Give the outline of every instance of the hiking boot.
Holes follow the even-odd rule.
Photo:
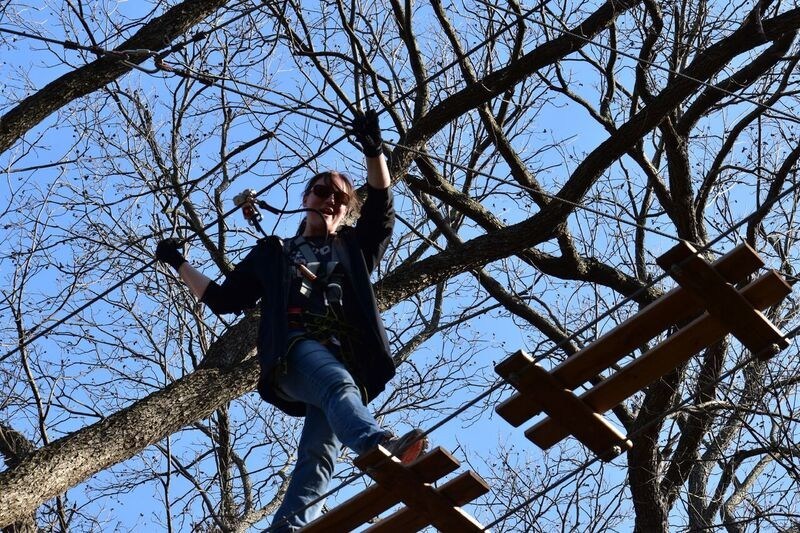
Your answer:
[[[427,449],[428,444],[428,440],[423,431],[419,429],[414,429],[400,437],[396,437],[390,433],[381,444],[385,448],[393,455],[399,459],[402,464],[407,464],[413,461]]]

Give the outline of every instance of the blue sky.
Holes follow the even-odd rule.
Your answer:
[[[8,280],[16,265],[5,256],[13,249],[25,249],[24,238],[14,225],[32,215],[55,226],[84,223],[93,216],[40,200],[78,193],[102,197],[109,202],[138,191],[144,194],[142,201],[118,206],[99,216],[107,224],[114,217],[135,227],[135,217],[163,211],[147,195],[147,185],[129,179],[135,165],[125,158],[112,162],[97,145],[73,141],[75,123],[100,124],[100,119],[123,122],[114,106],[97,107],[94,98],[76,101],[35,128],[25,138],[35,146],[27,152],[24,143],[0,156],[0,168],[6,168],[6,179],[0,182],[0,196],[15,207],[14,216],[7,216],[0,275]],[[188,370],[183,355],[161,361],[158,354],[134,371],[142,381],[137,386],[121,381],[119,376],[131,370],[137,359],[135,341],[141,331],[158,331],[173,347],[182,340],[169,335],[167,327],[177,330],[183,326],[173,313],[152,317],[154,302],[146,297],[147,290],[162,289],[167,280],[150,269],[111,297],[111,304],[91,308],[97,319],[106,323],[107,331],[92,332],[99,340],[75,337],[72,355],[62,352],[67,334],[82,333],[73,326],[60,338],[37,341],[34,350],[43,375],[63,374],[66,379],[43,380],[54,393],[69,392],[79,414],[59,413],[53,437],[78,428],[100,417],[79,404],[96,400],[85,387],[109,392],[102,402],[109,412],[161,387],[165,379],[161,364],[175,377]],[[463,379],[493,381],[492,365],[520,347],[538,353],[551,346],[538,334],[493,311],[445,335],[436,335],[413,357],[414,370],[423,373],[443,356],[461,359]],[[518,126],[530,151],[551,143],[558,147],[534,158],[539,178],[551,192],[557,190],[583,156],[607,136],[582,108],[558,97],[530,122]],[[166,471],[162,455],[151,448],[136,458],[98,475],[90,484],[73,489],[74,498],[90,507],[104,506],[112,528],[122,530],[157,526],[163,511],[159,499],[163,492],[158,483],[148,482],[121,496],[112,511],[101,489],[137,472]],[[433,434],[432,441],[454,450],[480,470],[489,452],[512,447],[511,457],[521,462],[547,465],[547,457],[522,438],[522,429],[510,428],[482,404]],[[289,136],[265,143],[264,151],[252,150],[231,164],[243,168],[256,156],[262,161],[222,193],[224,207],[232,206],[231,198],[245,188],[261,189],[307,154],[312,155],[340,133],[321,121],[299,119],[284,131],[313,131],[321,134],[317,144],[302,147]],[[0,78],[6,109],[27,93],[26,77],[35,90],[70,69],[55,58],[64,54],[75,66],[84,62],[78,51],[46,50],[41,43],[26,43],[12,52],[3,49]],[[194,129],[183,130],[180,149],[182,169],[189,178],[200,176],[219,161],[217,117],[200,103]],[[616,295],[587,286],[579,287],[510,274],[502,281],[515,288],[548,291],[544,304],[573,302],[588,315],[601,313],[621,299]],[[148,102],[158,120],[159,143],[168,144],[171,102],[168,89],[180,87],[182,81],[173,75],[132,73],[121,80],[121,89]],[[610,261],[623,264],[627,228],[597,224],[596,216],[580,212],[569,220],[571,232],[583,238],[587,254],[603,254]],[[257,131],[278,126],[279,115],[268,117],[257,103],[229,94],[231,106],[239,113],[230,132],[229,149],[251,138]],[[256,75],[295,95],[308,90],[299,71],[277,53]],[[67,276],[51,268],[38,273],[26,293],[31,303],[60,301]],[[113,284],[119,277],[107,251],[98,252],[98,268],[86,274],[88,289],[69,301],[72,306]],[[360,154],[346,142],[316,160],[314,169],[347,168],[358,180],[364,175]],[[300,202],[300,185],[312,169],[293,175],[285,186],[274,187],[264,199],[275,205],[296,208]],[[448,311],[484,298],[467,273],[452,281]],[[442,414],[477,394],[483,384],[472,383],[440,406],[431,406],[422,427],[431,426]],[[740,192],[734,184],[718,193],[721,200],[731,199],[732,219],[752,211],[755,196]],[[95,245],[90,240],[69,252],[62,246],[36,256],[44,261],[55,256],[68,267],[81,259],[81,253],[95,254]],[[227,234],[241,250],[246,250],[256,238],[237,213],[227,220]],[[272,414],[251,395],[233,405],[233,415],[242,421],[261,416],[269,421]],[[399,332],[416,310],[416,302],[406,301],[389,310],[384,317],[389,327]],[[625,162],[615,166],[589,197],[626,186]],[[278,219],[265,212],[264,229],[285,235],[293,233],[301,217],[295,214]],[[105,369],[100,365],[115,337],[131,344],[116,368]],[[525,218],[530,210],[511,201],[499,201],[492,207],[511,224]],[[151,322],[134,325],[113,304],[134,301]],[[255,471],[264,458],[258,447],[262,434],[239,435],[249,446],[248,463]],[[121,130],[108,132],[108,142],[131,143],[133,153],[147,151],[144,141]],[[201,248],[193,246],[189,255],[215,277],[218,271]],[[402,183],[395,186],[401,213],[416,209]],[[648,251],[653,258],[671,244],[667,238],[649,235]],[[30,11],[29,19],[57,32],[46,9]],[[143,8],[136,2],[117,4],[117,22],[127,13],[134,18]],[[627,207],[598,201],[592,205],[629,220]],[[572,307],[555,318],[568,326],[586,317]],[[8,414],[11,419],[34,429],[31,411],[22,410]],[[170,478],[172,495],[192,490],[185,480],[177,476]],[[402,412],[387,417],[387,423],[405,430],[410,422]],[[138,256],[125,258],[125,267],[144,264],[151,259],[144,251]],[[29,327],[46,319],[45,314],[32,311],[25,316]],[[188,431],[170,439],[174,446],[199,437]],[[55,229],[44,242],[55,245],[68,233]],[[597,92],[589,82],[578,90],[590,100]],[[494,272],[519,266],[510,261],[491,265]],[[575,62],[573,76],[590,79],[590,74]],[[151,234],[153,229],[143,222],[137,229],[137,238]],[[570,439],[577,463],[585,452]],[[710,122],[707,127],[715,136],[725,126]],[[462,233],[465,239],[483,231],[467,227]],[[110,34],[107,21],[99,20],[100,34]],[[200,504],[177,498],[172,507]],[[92,171],[106,171],[110,177],[99,181]],[[386,139],[396,142],[398,135],[387,127]],[[270,497],[270,485],[264,481],[261,497]],[[504,178],[505,167],[490,168],[492,173]],[[44,169],[14,172],[8,169],[30,168],[42,165]],[[443,146],[447,131],[431,145]],[[150,238],[143,250],[151,249],[156,239]],[[619,479],[623,470],[616,470],[609,479]],[[202,138],[193,148],[191,134]],[[469,131],[451,132],[469,139]],[[201,205],[203,189],[193,197]],[[555,249],[553,243],[544,243],[542,250]],[[452,170],[457,183],[464,173]],[[19,375],[16,387],[27,387]],[[168,213],[160,221],[167,227]]]

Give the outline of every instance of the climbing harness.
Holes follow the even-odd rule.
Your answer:
[[[332,260],[325,263],[321,263],[318,256],[313,247],[303,236],[297,236],[286,241],[284,247],[291,261],[299,272],[301,279],[300,294],[308,299],[315,285],[320,288],[325,306],[334,305],[341,305],[342,293],[342,274],[335,248],[331,247]],[[295,260],[293,256],[296,252],[303,256],[305,263]]]
[[[266,202],[257,198],[257,192],[252,189],[246,189],[234,196],[233,200],[235,205],[241,209],[244,219],[252,226],[258,230],[265,237],[269,237],[263,229],[260,223],[263,218],[258,208],[264,209],[272,213],[277,214],[295,213],[311,211],[317,211],[308,208],[304,208],[295,210],[283,210],[272,207]],[[318,276],[307,266],[298,262],[292,261],[287,253],[290,263],[294,264],[296,271],[300,273],[308,287],[309,292],[312,283],[316,282]],[[312,253],[312,258],[306,257],[307,263],[316,262],[316,255]],[[285,255],[287,251],[284,246]]]
[[[297,236],[284,242],[284,253],[294,266],[293,274],[299,295],[306,304],[302,306],[303,310],[294,320],[302,323],[309,332],[317,339],[330,337],[336,339],[335,344],[341,345],[336,334],[348,336],[350,327],[345,319],[344,306],[344,293],[345,273],[342,263],[338,260],[336,247],[330,246],[331,261],[321,261],[313,246],[302,236]],[[296,257],[302,255],[302,261]],[[318,306],[321,298],[322,306]]]
[[[312,244],[301,235],[284,241],[284,254],[295,268],[291,270],[295,281],[290,290],[298,290],[300,299],[306,304],[292,305],[287,309],[288,329],[302,332],[298,337],[316,340],[328,348],[351,371],[366,405],[368,399],[366,389],[354,371],[358,366],[355,360],[356,349],[353,343],[359,336],[359,330],[346,319],[344,305],[344,288],[346,276],[343,263],[339,260],[336,246],[331,245],[331,261],[321,261]],[[300,261],[297,256],[301,256],[305,264]]]

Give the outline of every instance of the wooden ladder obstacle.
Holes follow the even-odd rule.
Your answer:
[[[602,459],[608,461],[630,448],[632,443],[601,415],[687,360],[696,353],[731,333],[758,358],[766,360],[789,344],[784,336],[760,311],[781,302],[792,289],[776,271],[770,270],[738,291],[734,286],[764,265],[752,247],[742,244],[712,264],[703,260],[691,245],[682,242],[656,260],[680,285],[568,358],[548,372],[521,350],[495,366],[496,372],[516,388],[517,392],[496,407],[497,414],[516,427],[542,412],[550,415],[527,430],[524,436],[545,450],[572,434]],[[677,331],[614,374],[604,379],[597,375],[673,325]],[[597,383],[579,396],[571,391],[590,381]]]
[[[480,476],[470,471],[461,474],[436,489],[431,484],[456,470],[460,463],[445,449],[438,447],[405,466],[380,445],[374,449],[361,455],[354,461],[355,465],[370,476],[377,483],[324,514],[302,529],[303,533],[341,532],[350,531],[368,522],[381,513],[402,502],[405,507],[378,521],[365,530],[370,532],[393,533],[415,532],[432,525],[444,533],[483,532],[484,527],[459,507],[489,492],[489,486]]]

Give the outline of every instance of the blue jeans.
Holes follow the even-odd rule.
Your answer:
[[[306,417],[298,448],[298,459],[282,504],[274,516],[271,531],[292,531],[315,519],[325,500],[310,504],[325,492],[333,473],[336,460],[343,444],[359,455],[379,444],[386,434],[379,426],[362,401],[359,389],[344,365],[324,346],[315,340],[301,339],[294,344],[287,357],[287,372],[277,377],[276,385],[285,396],[306,404]]]

